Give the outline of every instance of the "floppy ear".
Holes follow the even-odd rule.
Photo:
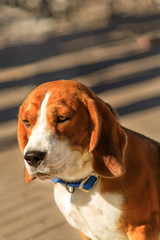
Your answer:
[[[24,125],[22,121],[23,120],[22,118],[23,106],[23,104],[20,108],[18,120],[17,134],[19,146],[22,153],[23,153],[25,147],[28,141],[27,135]]]
[[[89,151],[91,155],[91,162],[93,170],[99,175],[105,177],[116,177],[121,176],[124,172],[125,174],[124,157],[125,151],[127,143],[127,137],[114,115],[114,113],[107,104],[105,104],[99,97],[94,97],[94,99],[88,99],[87,104],[88,102],[88,110],[90,115],[91,121],[91,136],[90,140]]]
[[[33,180],[34,178],[30,176],[28,172],[26,166],[24,169],[24,181],[26,184]]]
[[[22,121],[22,117],[23,105],[22,105],[19,112],[18,124],[17,131],[18,131],[17,134],[19,146],[20,147],[22,154],[24,151],[24,149],[28,141],[27,135],[24,125]],[[33,179],[29,174],[26,167],[25,166],[24,173],[24,182],[27,183],[28,183]]]

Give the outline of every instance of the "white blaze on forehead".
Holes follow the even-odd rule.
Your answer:
[[[45,97],[41,105],[40,114],[38,119],[38,123],[41,124],[46,125],[46,111],[47,109],[46,108],[49,98],[51,94],[51,93],[48,92],[45,96]]]
[[[48,139],[50,135],[49,131],[47,131],[47,119],[46,115],[47,109],[47,105],[49,98],[51,94],[51,93],[48,92],[45,96],[43,102],[42,100],[41,108],[40,108],[36,124],[35,125],[29,138],[29,140],[25,148],[24,152],[35,150],[45,151],[46,146],[48,143]]]

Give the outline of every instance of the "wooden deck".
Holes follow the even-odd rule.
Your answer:
[[[132,36],[129,36],[127,32],[116,30],[105,32],[103,28],[91,33],[89,38],[84,31],[84,36],[75,35],[73,40],[72,36],[65,42],[55,45],[60,48],[63,47],[65,53],[57,54],[33,61],[11,66],[6,66],[0,70],[0,159],[0,240],[80,240],[79,234],[76,230],[69,226],[55,204],[53,196],[53,190],[54,184],[50,181],[34,181],[26,186],[23,181],[23,157],[18,147],[16,140],[16,126],[17,122],[16,117],[18,107],[30,91],[41,82],[53,80],[61,77],[66,78],[72,77],[84,83],[93,89],[98,95],[117,109],[121,116],[121,123],[127,127],[140,132],[158,141],[160,140],[160,127],[159,123],[160,115],[160,47],[157,46],[147,50],[141,48]],[[25,42],[21,47],[21,51],[17,48],[12,46],[10,50],[14,50],[18,54],[25,52],[23,56],[24,60],[26,52],[30,50],[29,54],[37,52],[36,45],[30,47],[28,39],[28,46]],[[7,48],[0,51],[0,59],[2,63],[4,54],[11,54]],[[48,49],[47,40],[41,45],[41,51]],[[75,40],[83,47],[75,49]],[[69,48],[68,52],[65,48]]]

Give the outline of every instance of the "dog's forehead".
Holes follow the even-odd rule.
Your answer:
[[[46,83],[41,85],[31,92],[31,93],[25,101],[24,104],[25,108],[24,106],[25,111],[34,109],[34,111],[38,111],[39,110],[44,99],[47,93],[48,94],[50,95],[47,103],[47,107],[51,107],[64,106],[74,109],[78,107],[83,101],[86,90],[82,84],[77,82],[64,80],[60,80],[60,81]]]
[[[60,80],[62,81],[57,81],[52,83],[50,88],[48,90],[51,94],[51,98],[52,96],[55,100],[59,101],[63,100],[63,101],[68,99],[69,100],[75,99],[73,100],[75,100],[82,97],[85,91],[84,92],[83,85],[80,83],[76,82],[76,83],[73,81],[68,81],[66,80],[64,81]]]
[[[80,94],[76,91],[70,91],[70,89],[69,88],[67,92],[67,89],[61,89],[63,90],[52,91],[48,92],[50,93],[50,96],[48,100],[47,107],[53,107],[51,108],[57,107],[64,106],[62,107],[74,109],[78,108],[79,105],[83,102],[83,98],[81,98]]]
[[[30,93],[32,94],[29,94],[29,95],[25,100],[23,104],[21,110],[22,108],[22,112],[24,115],[32,112],[37,112],[40,108],[45,95],[45,92],[43,91],[44,92],[40,91],[35,91],[35,90]]]

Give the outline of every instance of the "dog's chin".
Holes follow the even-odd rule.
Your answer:
[[[41,180],[53,179],[55,176],[51,175],[52,174],[40,173],[39,172],[36,174],[36,178],[37,177]]]
[[[31,175],[33,179],[35,178],[39,178],[41,180],[52,179],[57,176],[59,177],[65,173],[63,168],[51,168],[49,169],[48,167],[47,171],[41,168],[42,169],[35,168],[34,169],[30,169],[29,173],[30,177]]]

